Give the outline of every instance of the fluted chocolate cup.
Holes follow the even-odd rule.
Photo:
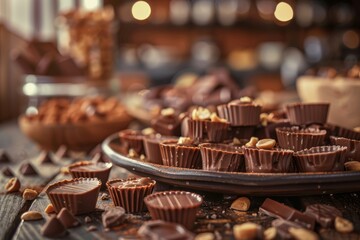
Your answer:
[[[296,151],[299,151],[304,149],[323,145],[326,135],[326,130],[321,130],[314,128],[309,128],[301,129],[298,127],[285,127],[283,128],[276,128],[277,137],[279,146],[284,149],[288,149]]]
[[[117,179],[109,180],[106,184],[110,194],[111,199],[112,199],[115,206],[119,206],[124,208],[126,212],[131,213],[137,213],[141,212],[145,210],[144,199],[147,195],[151,194],[153,190],[156,183],[155,181],[149,178],[131,178],[127,179]]]
[[[201,165],[201,157],[200,148],[196,146],[192,145],[181,145],[177,144],[177,140],[168,140],[160,143],[160,148],[163,164],[163,165],[168,166],[174,167],[189,168],[199,168]]]
[[[330,136],[330,140],[333,145],[337,145],[347,147],[346,160],[347,161],[360,161],[360,140],[349,139],[347,138]]]
[[[160,149],[160,143],[163,141],[167,140],[172,139],[171,137],[155,136],[146,136],[143,138],[144,144],[144,148],[146,157],[146,161],[151,163],[158,164],[162,165],[162,159]]]
[[[196,214],[203,201],[202,197],[199,195],[194,193],[182,191],[166,191],[164,192],[158,192],[150,195],[145,198],[144,201],[151,215],[152,219],[157,220],[163,220],[167,222],[172,222],[177,223],[182,225],[188,229],[192,229],[193,226],[196,219]]]
[[[249,147],[243,147],[245,158],[245,162],[246,172],[255,173],[287,173],[292,171],[293,152],[292,150],[275,148],[273,149],[261,149]]]
[[[233,172],[237,172],[241,169],[243,169],[244,163],[244,155],[241,146],[234,146],[223,144],[217,144],[205,143],[199,145],[201,153],[202,159],[202,170],[216,171]]]
[[[119,135],[121,142],[122,147],[128,152],[131,148],[132,149],[139,155],[146,153],[144,151],[143,140],[144,136],[139,132],[134,130],[127,129],[122,131],[121,132],[120,130]]]
[[[312,148],[299,151],[294,154],[295,163],[297,167],[300,172],[325,172],[342,171],[344,170],[344,166],[346,155],[347,148],[342,146],[318,146]]]
[[[70,173],[73,178],[96,178],[102,181],[102,188],[106,188],[106,183],[109,177],[110,172],[112,167],[112,163],[106,163],[90,161],[81,161],[70,165],[69,167],[69,171]]]
[[[338,137],[342,137],[355,140],[360,140],[360,132],[355,131],[353,130],[338,126],[332,126],[333,128],[333,135]]]
[[[329,103],[295,103],[293,104],[288,104],[286,107],[287,115],[289,120],[291,124],[298,125],[315,124],[313,123],[320,124],[325,124],[327,121],[328,112],[329,108]]]
[[[201,142],[201,141],[205,141],[217,143],[222,142],[228,139],[228,132],[230,125],[229,123],[225,122],[220,122],[205,120],[195,120],[189,119],[188,122],[189,132],[189,136],[193,139],[195,139]]]
[[[69,180],[65,180],[52,184],[46,189],[46,193],[54,207],[56,212],[58,212],[63,208],[68,209],[72,214],[76,215],[88,213],[94,211],[96,204],[98,195],[101,185],[101,181],[96,178],[76,178]]]
[[[260,120],[261,106],[253,104],[222,104],[224,105],[219,105],[217,108],[218,113],[220,117],[225,119],[230,122],[231,126],[255,126],[259,124]]]
[[[256,128],[256,126],[244,126],[240,127],[231,127],[228,134],[229,134],[230,138],[231,139],[235,138],[240,139],[249,139],[254,136]]]

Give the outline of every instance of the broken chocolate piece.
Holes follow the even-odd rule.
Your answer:
[[[289,221],[294,222],[306,228],[313,230],[315,225],[315,219],[311,216],[306,215],[303,213],[295,209],[280,203],[269,198],[267,198],[264,202],[259,209],[259,212],[267,215],[272,217],[284,219]]]
[[[41,234],[46,237],[52,238],[64,236],[66,232],[66,228],[65,227],[61,222],[60,220],[55,217],[57,216],[52,216],[43,226],[41,230]]]
[[[334,222],[335,218],[339,216],[340,218],[343,214],[336,208],[335,207],[324,204],[314,204],[307,206],[307,207],[304,213],[305,214],[314,218],[315,218],[316,222],[320,224],[322,227],[326,228],[330,228],[334,226]]]
[[[15,176],[11,169],[9,167],[5,167],[2,171],[3,175],[9,177],[14,177]]]
[[[109,228],[118,226],[122,224],[125,220],[125,209],[121,207],[116,207],[114,208],[106,209],[105,211],[102,215],[102,223],[104,227],[105,228]]]
[[[11,158],[9,156],[5,151],[6,150],[0,149],[0,163],[9,163],[11,162]]]
[[[154,220],[146,222],[139,228],[138,233],[139,235],[144,238],[153,240],[158,239],[190,240],[194,239],[194,235],[183,227],[182,225],[174,223],[167,222],[159,220]]]
[[[62,208],[60,212],[58,213],[57,217],[62,224],[67,228],[70,228],[78,226],[80,224],[79,222],[69,210],[65,208]]]
[[[272,221],[272,226],[275,227],[277,231],[277,235],[282,239],[293,239],[293,238],[289,232],[289,228],[291,227],[296,228],[302,228],[302,226],[294,222],[289,221],[282,219],[276,219]]]
[[[21,174],[25,176],[38,175],[37,171],[34,168],[31,163],[23,163],[20,167],[19,171],[20,171]]]
[[[50,164],[54,163],[51,155],[50,152],[46,151],[42,151],[44,152],[41,152],[38,159],[39,159],[38,161],[42,164]]]

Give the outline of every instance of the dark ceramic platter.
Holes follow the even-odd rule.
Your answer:
[[[116,150],[116,146],[119,146],[118,134],[114,134],[109,137],[103,142],[102,147],[105,154],[111,159],[113,163],[128,170],[133,173],[140,176],[147,176],[164,183],[189,189],[193,189],[228,194],[237,194],[255,196],[297,196],[352,192],[360,190],[360,172],[311,173],[262,174],[254,173],[236,173],[208,171],[164,166],[163,165],[153,164],[130,158],[121,154]]]

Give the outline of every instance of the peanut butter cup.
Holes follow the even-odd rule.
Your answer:
[[[133,149],[139,156],[144,153],[143,138],[144,136],[141,132],[133,130],[127,129],[119,132],[119,136],[121,141],[122,146],[126,152],[126,153],[129,152],[130,149]]]
[[[77,215],[91,212],[95,209],[98,195],[101,185],[101,181],[95,178],[77,178],[69,180],[65,180],[52,184],[46,189],[46,193],[54,207],[57,213],[64,207],[68,209],[72,214]]]
[[[238,100],[235,100],[223,105],[219,105],[217,108],[220,117],[225,119],[229,121],[232,126],[255,126],[259,124],[260,120],[261,106],[255,103],[248,97],[243,97]]]
[[[163,164],[163,165],[168,166],[174,167],[191,168],[199,168],[201,165],[201,157],[200,148],[192,143],[194,142],[190,138],[186,138],[180,137],[178,141],[176,140],[168,140],[160,143],[160,148]]]
[[[316,147],[313,147],[309,149],[305,149],[297,152],[294,154],[295,162],[299,171],[302,172],[321,172],[344,171],[344,165],[346,154],[347,148],[340,146],[320,146]]]
[[[69,166],[69,171],[72,177],[75,178],[98,178],[102,183],[102,188],[105,188],[112,166],[112,163],[106,163],[90,161],[80,161],[82,162],[77,162]]]
[[[322,145],[324,144],[326,134],[326,130],[320,130],[316,128],[308,128],[302,129],[298,127],[286,127],[282,128],[277,128],[276,131],[280,148],[289,149],[296,151],[302,150],[304,149]]]
[[[329,103],[295,103],[293,104],[288,104],[286,107],[287,115],[289,119],[291,124],[300,125],[312,124],[314,123],[321,124],[325,124],[327,121],[328,112],[329,108]]]
[[[157,220],[164,220],[164,221],[177,223],[182,225],[188,229],[192,228],[196,218],[196,213],[203,201],[202,197],[199,195],[194,193],[182,191],[166,191],[164,192],[158,192],[150,195],[145,198],[144,201],[151,215],[152,219]]]
[[[115,206],[119,206],[125,208],[126,212],[135,213],[144,211],[144,197],[152,193],[153,190],[156,183],[153,179],[143,177],[144,178],[139,178],[119,179],[109,180],[106,184],[110,194]]]
[[[163,141],[168,140],[173,138],[170,137],[162,136],[158,134],[155,135],[147,136],[146,135],[143,139],[145,152],[146,157],[146,161],[157,164],[162,164],[162,161],[160,149],[160,143]]]
[[[217,144],[205,143],[199,145],[201,153],[202,159],[202,169],[207,170],[214,171],[237,172],[244,168],[244,154],[240,146],[234,146],[223,144]]]
[[[340,137],[336,137],[332,136],[331,135],[330,140],[333,145],[337,145],[347,147],[346,160],[347,161],[360,161],[360,140],[348,139],[349,138]]]

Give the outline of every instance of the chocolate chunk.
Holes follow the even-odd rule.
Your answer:
[[[21,174],[25,176],[38,175],[37,171],[34,168],[31,163],[24,163],[20,166],[20,170],[19,170]]]
[[[261,206],[258,212],[268,215],[272,217],[279,218],[293,222],[294,222],[306,228],[313,230],[315,225],[315,220],[313,217],[306,215],[299,211],[295,209],[280,203],[269,198],[267,198]]]
[[[66,228],[70,228],[78,226],[80,224],[79,222],[69,210],[65,208],[62,208],[60,212],[58,213],[57,217],[60,221]]]
[[[139,228],[138,233],[141,237],[152,240],[164,239],[181,240],[190,240],[194,239],[194,235],[183,227],[184,226],[174,223],[172,223],[159,220],[152,220],[154,221],[150,221],[146,222]]]
[[[102,223],[104,227],[105,228],[109,228],[118,226],[125,222],[125,209],[121,207],[116,207],[114,208],[110,208],[106,210],[105,211],[102,215]]]
[[[50,152],[46,151],[45,151],[41,152],[41,153],[38,159],[39,159],[38,161],[42,164],[50,164],[54,163],[51,155]]]
[[[9,163],[11,162],[11,158],[9,156],[5,151],[6,150],[0,149],[0,163]]]
[[[11,169],[9,167],[5,167],[2,171],[3,175],[9,177],[14,177],[15,176]]]
[[[307,206],[307,207],[304,213],[309,216],[315,218],[316,222],[320,224],[322,227],[327,228],[333,227],[335,218],[339,216],[342,217],[342,213],[336,208],[335,207],[324,204],[314,204]]]
[[[41,233],[43,236],[51,238],[60,237],[66,234],[66,229],[64,225],[62,224],[60,220],[55,217],[57,216],[52,216],[43,226],[41,229]]]
[[[289,232],[290,231],[288,231],[290,227],[298,228],[302,228],[302,226],[294,222],[289,221],[282,219],[276,219],[272,221],[272,226],[275,227],[277,231],[277,235],[282,239],[293,239],[293,238]]]

